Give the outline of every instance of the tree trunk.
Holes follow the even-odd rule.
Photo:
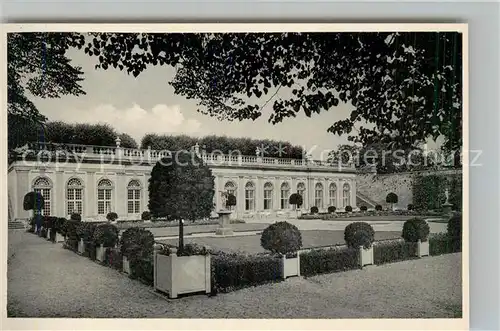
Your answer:
[[[181,252],[182,252],[184,247],[183,228],[183,219],[179,220],[179,240],[178,251]]]

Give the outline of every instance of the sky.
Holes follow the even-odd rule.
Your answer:
[[[173,78],[174,68],[167,66],[149,67],[137,77],[113,68],[107,70],[95,69],[97,59],[89,57],[81,50],[70,50],[68,55],[74,65],[81,66],[85,76],[82,86],[87,95],[79,96],[65,96],[54,99],[33,98],[35,105],[51,121],[59,120],[69,123],[108,123],[119,132],[124,132],[132,136],[139,144],[143,136],[148,133],[167,134],[185,134],[193,136],[218,135],[226,135],[232,137],[248,137],[258,139],[272,139],[289,141],[293,144],[302,146],[317,159],[325,157],[328,150],[336,149],[341,144],[350,144],[345,136],[340,136],[327,132],[327,128],[337,121],[347,118],[353,109],[353,105],[342,103],[330,110],[315,114],[309,118],[301,112],[297,117],[284,119],[283,122],[274,125],[268,122],[269,115],[272,110],[272,102],[268,102],[260,119],[228,122],[217,119],[197,112],[196,100],[187,100],[182,96],[174,94],[173,88],[167,83]],[[265,95],[261,98],[262,105],[270,97]],[[282,96],[289,91],[280,91],[277,96]]]

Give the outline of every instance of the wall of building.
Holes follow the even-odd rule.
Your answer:
[[[31,211],[23,211],[22,202],[25,194],[33,190],[33,184],[40,176],[48,179],[50,183],[50,214],[54,216],[68,216],[72,211],[67,210],[66,188],[69,180],[77,177],[83,184],[83,194],[82,198],[83,206],[82,219],[105,219],[105,215],[98,215],[97,206],[97,184],[102,179],[110,179],[112,186],[111,210],[117,213],[120,219],[140,219],[140,214],[127,214],[127,185],[132,180],[138,180],[141,185],[141,212],[148,209],[148,183],[152,166],[148,165],[93,163],[47,163],[43,165],[34,161],[14,162],[10,168],[8,180],[9,194],[12,201],[14,218],[25,219],[31,217]],[[264,211],[264,184],[270,181],[273,185],[273,212],[280,210],[281,186],[286,181],[290,187],[290,194],[297,192],[297,185],[300,181],[306,185],[306,195],[304,199],[303,209],[307,210],[314,205],[316,183],[321,183],[323,187],[323,208],[319,209],[324,212],[330,204],[329,185],[334,182],[337,186],[337,195],[336,202],[337,206],[342,206],[342,188],[345,182],[350,185],[349,205],[355,206],[356,200],[356,188],[355,173],[342,173],[334,171],[297,171],[277,168],[211,166],[212,172],[215,177],[215,192],[214,201],[217,210],[222,209],[222,202],[221,193],[227,181],[232,181],[236,186],[237,205],[233,217],[243,217],[249,214],[255,214]],[[245,184],[250,181],[255,185],[255,209],[250,211],[245,210]]]

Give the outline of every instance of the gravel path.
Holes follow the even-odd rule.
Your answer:
[[[102,266],[62,248],[60,244],[54,244],[22,231],[9,230],[8,296],[8,316],[25,317],[110,317],[133,318],[145,317],[206,318],[368,318],[395,317],[405,318],[418,317],[456,317],[461,308],[461,254],[452,254],[334,274],[322,275],[309,278],[293,278],[281,283],[265,285],[210,297],[202,295],[187,297],[175,300],[166,300],[153,293],[150,287],[129,279],[115,270]]]

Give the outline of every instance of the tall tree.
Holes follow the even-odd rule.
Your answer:
[[[328,130],[338,135],[347,134],[350,140],[368,145],[374,142],[389,144],[391,148],[408,148],[428,138],[445,137],[447,149],[454,150],[461,148],[462,116],[462,37],[460,33],[448,32],[385,33],[364,32],[360,33],[185,33],[158,34],[96,33],[84,49],[89,55],[98,57],[98,68],[106,69],[114,67],[137,76],[150,66],[167,65],[176,67],[176,75],[170,83],[176,93],[198,101],[200,112],[222,119],[233,120],[255,119],[269,112],[269,122],[277,123],[288,117],[294,117],[301,111],[308,116],[336,107],[341,102],[350,102],[355,108],[346,119],[335,122]],[[283,98],[276,93],[281,89],[288,89],[292,92]],[[263,108],[272,102],[273,112]]]
[[[209,167],[205,164],[194,153],[186,152],[173,153],[175,154],[170,158],[165,158],[160,161],[153,167],[149,183],[149,209],[152,215],[156,217],[167,217],[170,219],[179,221],[179,250],[183,250],[183,224],[182,220],[193,220],[209,217],[213,208],[214,186],[214,178]]]

